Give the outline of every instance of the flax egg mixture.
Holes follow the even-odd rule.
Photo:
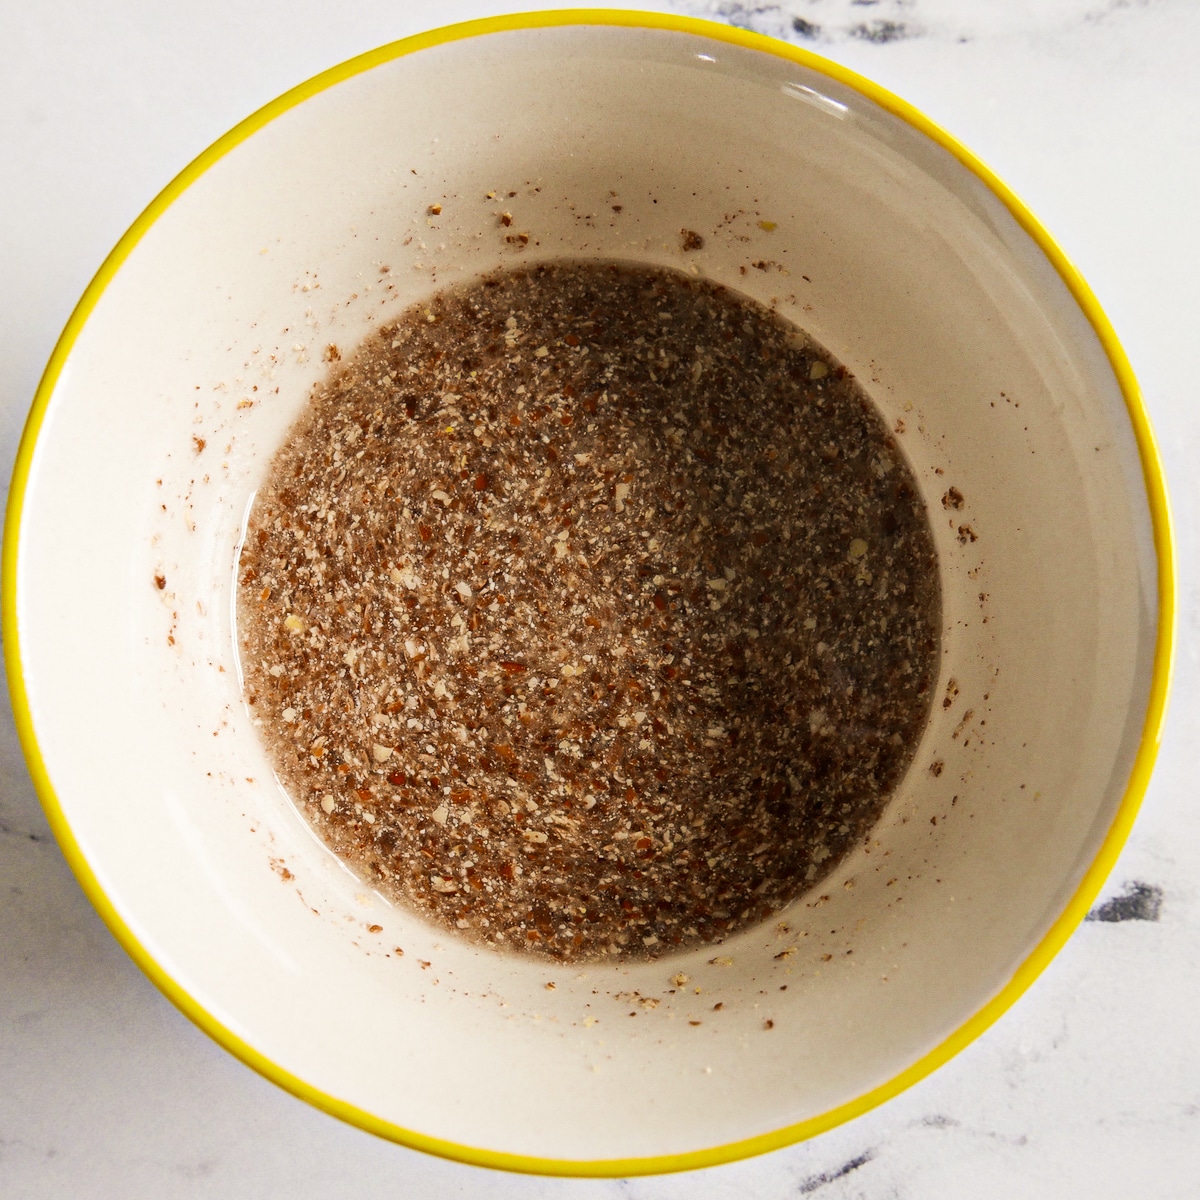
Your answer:
[[[761,305],[711,283],[663,269],[594,262],[554,262],[491,276],[418,304],[350,354],[329,346],[333,367],[275,459],[254,503],[239,563],[239,634],[245,691],[284,788],[327,845],[387,896],[481,943],[568,960],[655,955],[724,937],[775,912],[823,878],[868,832],[909,764],[928,715],[940,640],[940,581],[927,516],[909,467],[862,388],[828,353]]]

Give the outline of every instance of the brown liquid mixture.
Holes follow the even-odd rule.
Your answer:
[[[239,615],[246,692],[287,792],[330,847],[395,899],[484,943],[569,959],[659,952],[721,938],[776,911],[828,873],[866,835],[911,759],[927,715],[941,626],[937,563],[926,516],[910,471],[865,394],[837,362],[762,307],[721,287],[660,269],[560,262],[495,276],[414,307],[335,368],[277,456],[254,505],[240,562]]]

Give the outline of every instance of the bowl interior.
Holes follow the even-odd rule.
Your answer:
[[[260,123],[201,174],[145,231],[81,327],[45,415],[25,497],[16,597],[24,675],[40,749],[64,818],[99,885],[148,955],[213,1019],[309,1091],[358,1110],[379,1130],[545,1160],[591,1160],[691,1154],[821,1116],[886,1083],[939,1044],[1000,990],[1065,907],[1115,818],[1142,734],[1156,635],[1156,560],[1140,460],[1121,392],[1093,328],[1037,245],[977,177],[917,129],[813,65],[677,30],[578,26],[513,29],[437,44],[354,71]],[[917,759],[869,841],[779,919],[715,947],[634,965],[559,968],[472,948],[389,905],[323,850],[278,788],[240,695],[231,617],[234,557],[249,500],[334,343],[346,348],[432,290],[500,266],[564,256],[618,258],[690,269],[779,308],[859,376],[893,429],[922,487],[940,555],[945,620],[939,691]],[[680,250],[681,228],[702,234],[701,250]]]

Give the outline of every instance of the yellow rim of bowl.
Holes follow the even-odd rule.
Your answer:
[[[1125,354],[1100,304],[1066,255],[1021,202],[979,159],[916,109],[871,81],[808,51],[762,35],[698,19],[636,11],[575,9],[500,16],[457,24],[390,43],[337,65],[288,91],[244,120],[204,151],[158,194],[112,250],[80,299],[54,349],[37,390],[15,462],[5,525],[1,590],[5,659],[17,729],[34,783],[58,843],[81,886],[118,941],[165,996],[206,1033],[256,1071],[303,1100],[353,1125],[411,1148],[478,1166],[546,1175],[619,1177],[708,1167],[773,1150],[816,1135],[864,1113],[916,1083],[983,1033],[1033,983],[1084,917],[1122,848],[1149,782],[1159,745],[1171,679],[1175,606],[1174,558],[1169,507],[1162,468],[1144,402]],[[687,1153],[621,1159],[559,1160],[469,1147],[396,1126],[337,1097],[325,1094],[270,1060],[215,1019],[160,967],[131,931],[101,887],[74,838],[53,789],[37,743],[22,670],[15,602],[24,496],[40,429],[61,371],[75,341],[114,275],[159,216],[207,169],[272,120],[325,89],[382,64],[424,49],[495,32],[584,25],[629,27],[685,33],[775,55],[837,80],[906,122],[951,153],[995,194],[1054,266],[1098,336],[1124,396],[1141,458],[1158,562],[1158,624],[1153,676],[1142,737],[1123,800],[1094,861],[1062,914],[1000,992],[939,1045],[885,1083],[825,1113],[763,1135]]]

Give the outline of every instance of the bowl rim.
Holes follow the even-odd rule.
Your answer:
[[[1017,196],[976,156],[923,113],[872,81],[811,51],[768,36],[698,18],[643,11],[581,8],[501,15],[449,25],[392,42],[346,60],[297,85],[251,114],[203,151],[164,187],[123,235],[92,278],[59,337],[36,390],[15,459],[5,521],[0,597],[5,663],[16,728],[34,786],[62,852],[84,892],[118,942],[167,999],[214,1040],[255,1071],[306,1102],[350,1124],[410,1148],[471,1165],[532,1174],[581,1177],[625,1177],[710,1167],[774,1150],[814,1136],[861,1115],[918,1082],[981,1035],[1025,992],[1084,918],[1121,851],[1148,786],[1162,736],[1172,673],[1176,611],[1174,547],[1164,470],[1142,395],[1122,346],[1100,304],[1070,259]],[[607,26],[683,33],[776,56],[802,66],[850,88],[943,147],[984,184],[1046,256],[1096,334],[1120,388],[1137,445],[1150,512],[1157,566],[1157,630],[1152,677],[1141,738],[1121,803],[1092,862],[1061,914],[996,995],[925,1055],[882,1084],[826,1112],[770,1132],[700,1150],[661,1155],[593,1160],[553,1159],[468,1146],[403,1128],[320,1090],[268,1058],[221,1023],[159,965],[121,917],[82,852],[54,790],[38,742],[26,688],[15,605],[25,495],[43,422],[66,360],[110,282],[156,220],[215,163],[271,121],[324,90],[385,63],[422,50],[488,34],[569,26]]]

